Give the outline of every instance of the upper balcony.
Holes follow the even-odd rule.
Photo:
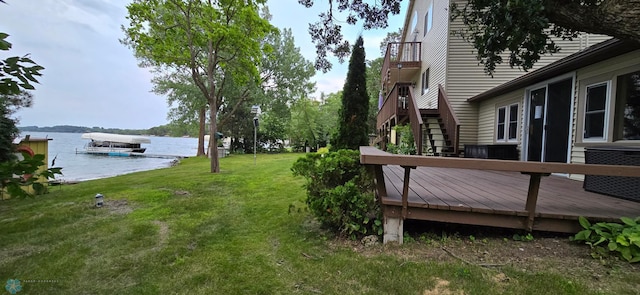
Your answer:
[[[398,82],[411,82],[414,76],[420,72],[421,64],[421,42],[394,42],[388,44],[381,72],[382,85],[386,95],[393,86]]]

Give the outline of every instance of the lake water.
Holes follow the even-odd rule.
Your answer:
[[[24,132],[20,136],[30,135],[34,138],[51,138],[48,145],[49,153],[49,167],[55,156],[55,167],[62,167],[63,175],[55,178],[64,181],[78,181],[109,177],[139,171],[151,170],[170,166],[173,159],[167,159],[136,157],[118,157],[87,154],[77,154],[76,151],[84,151],[84,145],[89,141],[81,138],[82,133],[28,132]],[[197,138],[150,137],[151,143],[142,145],[147,148],[145,153],[152,154],[187,156],[195,156],[197,151]]]

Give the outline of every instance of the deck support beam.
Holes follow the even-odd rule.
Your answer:
[[[529,186],[525,209],[528,213],[528,217],[526,221],[525,228],[527,231],[531,232],[533,229],[536,211],[537,201],[541,179],[542,176],[549,176],[549,173],[522,173],[525,174],[529,174],[530,176]]]
[[[402,219],[406,219],[407,218],[408,198],[409,187],[410,177],[410,173],[411,169],[416,169],[416,166],[400,166],[405,169],[404,170],[403,192],[402,195]]]

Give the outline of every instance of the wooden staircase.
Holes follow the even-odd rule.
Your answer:
[[[457,156],[455,150],[453,142],[445,127],[444,120],[438,115],[432,115],[423,117],[424,124],[423,147],[423,154],[431,156]]]
[[[414,97],[412,83],[396,83],[384,101],[377,117],[378,134],[374,144],[378,144],[381,149],[385,150],[390,135],[390,131],[393,126],[409,123],[415,140],[417,154],[422,155],[449,156],[459,156],[459,138],[460,124],[450,104],[442,86],[438,85],[438,109],[419,109]]]

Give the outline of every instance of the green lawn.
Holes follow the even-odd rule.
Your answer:
[[[208,174],[209,161],[198,158],[186,159],[175,167],[50,188],[50,194],[33,198],[0,201],[0,283],[10,279],[19,279],[23,288],[18,294],[496,294],[596,294],[596,289],[589,287],[590,277],[578,278],[553,271],[524,271],[516,265],[507,265],[499,269],[469,265],[455,259],[417,255],[420,249],[439,245],[415,242],[402,246],[377,246],[364,250],[356,243],[337,239],[322,231],[304,209],[303,178],[293,178],[290,167],[300,154],[259,155],[255,167],[252,155],[233,156],[221,159],[222,173]],[[95,193],[105,194],[106,206],[97,210],[93,205]],[[638,290],[622,284],[611,292],[632,294]],[[619,279],[625,281],[640,279],[637,273]],[[506,275],[510,280],[495,280],[496,275]]]

